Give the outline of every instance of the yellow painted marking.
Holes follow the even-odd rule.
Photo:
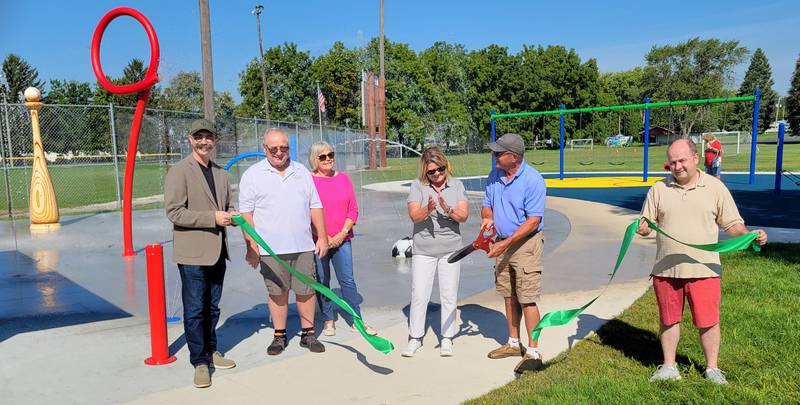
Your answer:
[[[630,187],[648,187],[664,177],[649,177],[647,182],[643,182],[640,177],[622,176],[617,177],[586,177],[566,178],[562,180],[550,178],[545,179],[547,188],[607,188]]]

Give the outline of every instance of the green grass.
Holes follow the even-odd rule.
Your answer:
[[[661,360],[661,352],[658,340],[658,314],[652,289],[621,315],[603,326],[596,334],[549,362],[545,370],[537,373],[527,373],[515,381],[468,402],[472,404],[527,403],[800,403],[800,354],[797,350],[800,322],[800,244],[773,244],[765,247],[762,253],[742,252],[723,254],[724,277],[721,313],[722,343],[719,364],[727,373],[728,386],[720,387],[706,382],[701,374],[704,369],[704,356],[687,307],[681,326],[682,337],[678,350],[679,369],[683,377],[683,381],[652,384],[647,380]]]
[[[116,202],[116,189],[113,164],[76,166],[52,165],[48,167],[57,196],[59,208],[77,208],[92,204]],[[592,150],[565,150],[565,170],[569,172],[584,171],[641,172],[643,164],[642,146],[612,149],[599,146]],[[357,186],[379,182],[411,179],[416,177],[418,157],[389,159],[386,169],[352,171],[351,175]],[[134,198],[162,194],[164,177],[168,168],[165,164],[139,162],[136,167],[134,182]],[[474,176],[487,175],[491,159],[490,153],[476,153],[449,156],[456,176]],[[29,187],[31,173],[30,168],[13,168],[8,171],[13,210],[23,214],[27,211]],[[538,170],[544,172],[557,172],[559,168],[559,150],[536,150],[526,152],[526,159]],[[774,171],[776,145],[759,145],[757,171]],[[727,154],[723,164],[723,171],[749,171],[749,149],[739,155]],[[784,168],[800,172],[800,143],[785,146],[784,157]],[[662,171],[666,146],[650,147],[649,167],[651,171]],[[5,176],[0,173],[0,207],[5,212],[7,205]],[[230,172],[232,182],[236,182],[247,166],[237,164]],[[122,184],[125,168],[123,163],[119,169],[119,180]]]

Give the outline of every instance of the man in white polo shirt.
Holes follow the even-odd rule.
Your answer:
[[[327,254],[328,244],[322,206],[310,173],[303,165],[289,159],[289,139],[283,131],[272,128],[265,133],[263,145],[267,158],[246,169],[239,183],[239,208],[244,219],[253,226],[275,253],[284,261],[308,277],[316,279],[314,260],[315,253],[322,257]],[[274,328],[274,339],[267,349],[268,355],[278,355],[285,349],[287,341],[286,330],[289,289],[295,292],[302,331],[300,345],[314,352],[324,352],[325,348],[314,335],[315,295],[314,290],[293,277],[248,236],[244,234],[247,248],[246,261],[254,268],[259,267],[269,294],[268,305]],[[311,230],[312,224],[318,237],[317,243],[313,242]]]

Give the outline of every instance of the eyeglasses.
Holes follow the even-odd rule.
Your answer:
[[[335,156],[335,152],[331,151],[330,153],[318,155],[318,158],[320,162],[321,162],[331,159],[329,160],[333,160]]]
[[[191,135],[194,140],[196,141],[200,141],[204,139],[210,140],[212,141],[216,140],[216,136],[213,134],[206,132],[198,132]]]
[[[264,148],[272,155],[277,155],[279,151],[285,154],[289,152],[290,148],[289,146],[272,147],[268,147],[268,146],[264,144]]]
[[[498,158],[509,152],[505,151],[501,152],[494,152],[494,154],[495,158]]]
[[[426,173],[428,176],[432,176],[438,172],[439,174],[443,173],[448,169],[444,166],[441,166],[435,169],[427,170]]]

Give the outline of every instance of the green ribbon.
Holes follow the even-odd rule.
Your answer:
[[[286,263],[271,249],[250,224],[245,221],[244,218],[238,215],[233,215],[232,220],[236,223],[266,251],[285,269],[304,284],[305,284],[327,297],[351,316],[355,327],[369,344],[377,350],[387,354],[394,349],[393,344],[388,340],[375,335],[370,335],[366,332],[363,319],[354,310],[350,305],[339,297],[326,286],[301,273]]]
[[[572,321],[603,294],[610,284],[617,272],[632,242],[641,219],[636,219],[627,227],[624,236],[617,259],[609,280],[604,289],[600,294],[581,307],[569,310],[560,310],[546,313],[531,333],[531,339],[534,341],[538,339],[542,329],[547,327],[558,326],[562,326]],[[669,235],[662,230],[654,223],[647,218],[643,218],[647,223],[649,228],[654,230],[658,233],[681,244],[702,250],[721,253],[742,250],[750,248],[757,252],[762,249],[754,240],[759,236],[758,232],[751,232],[722,242],[711,244],[691,244],[680,241]]]

